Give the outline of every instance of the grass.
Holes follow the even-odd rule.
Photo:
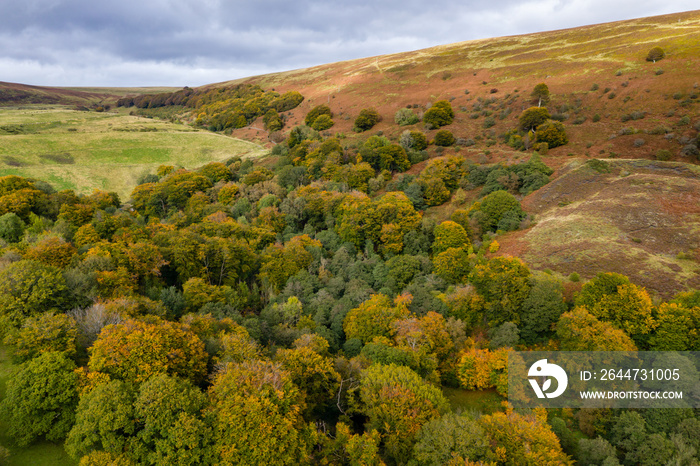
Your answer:
[[[127,200],[140,175],[154,172],[159,165],[166,164],[194,168],[212,161],[222,161],[236,155],[258,156],[265,150],[256,144],[166,121],[143,118],[122,113],[80,112],[63,107],[40,106],[42,107],[0,108],[0,176],[11,174],[36,178],[50,182],[58,189],[71,189],[81,193],[90,193],[96,189],[117,192],[122,200]]]
[[[8,466],[24,466],[28,465],[37,466],[73,466],[78,463],[72,460],[66,453],[62,445],[49,442],[38,442],[25,448],[18,448],[13,445],[12,439],[7,436],[7,426],[0,418],[0,444],[10,450],[10,457],[7,463]],[[6,347],[0,345],[0,400],[4,399],[5,391],[5,387],[8,379],[13,368],[8,356]]]
[[[458,412],[478,412],[482,414],[490,414],[501,410],[504,398],[497,394],[495,389],[491,390],[474,391],[444,386],[442,389],[444,395],[448,400],[453,411]]]

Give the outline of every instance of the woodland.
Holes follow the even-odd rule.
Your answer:
[[[47,182],[13,175],[0,177],[0,314],[3,346],[13,367],[0,408],[11,445],[0,448],[0,458],[38,441],[58,442],[79,465],[181,464],[514,465],[690,465],[699,464],[700,422],[697,409],[535,409],[515,412],[507,403],[507,355],[510,350],[621,351],[700,351],[700,290],[689,290],[663,301],[620,273],[602,272],[590,279],[532,270],[520,258],[499,254],[499,235],[526,227],[530,221],[519,200],[548,184],[553,170],[541,161],[549,149],[568,143],[565,125],[546,110],[550,90],[543,83],[532,89],[532,104],[518,117],[518,127],[502,136],[502,142],[528,156],[515,165],[478,163],[458,152],[428,157],[427,147],[470,146],[448,131],[455,113],[448,100],[435,101],[422,115],[407,107],[396,112],[395,125],[412,127],[395,140],[369,132],[381,118],[374,108],[363,109],[354,121],[355,132],[368,135],[351,148],[330,131],[335,115],[328,105],[315,106],[283,137],[287,114],[305,99],[299,92],[277,93],[249,84],[203,91],[186,88],[178,92],[123,99],[117,105],[169,118],[176,112],[191,112],[193,124],[215,131],[244,127],[260,118],[277,140],[269,155],[260,159],[235,157],[190,170],[166,164],[143,176],[127,201],[103,190],[87,195],[55,189]],[[463,204],[441,222],[423,214],[425,209],[455,199]],[[491,404],[458,403],[449,392],[491,394]],[[438,130],[429,140],[417,122]],[[593,158],[586,163],[594,171],[607,163]]]

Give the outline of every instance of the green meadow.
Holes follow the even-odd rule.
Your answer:
[[[80,193],[90,193],[96,189],[117,192],[122,200],[127,200],[139,177],[146,173],[153,173],[158,166],[164,164],[194,168],[212,161],[223,161],[234,156],[254,157],[263,153],[264,149],[256,144],[167,121],[133,116],[124,112],[118,113],[106,112],[102,113],[78,111],[63,107],[44,107],[0,108],[0,176],[12,174],[40,179],[48,182],[58,189],[72,189]]]

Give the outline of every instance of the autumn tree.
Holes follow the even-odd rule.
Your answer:
[[[375,336],[383,336],[391,339],[395,333],[394,322],[408,316],[409,312],[407,307],[410,302],[410,296],[399,296],[393,301],[385,295],[381,294],[376,294],[356,308],[347,313],[343,323],[343,329],[347,338],[350,339],[356,338],[365,343],[372,340]]]
[[[351,432],[349,426],[341,422],[336,425],[336,434],[334,439],[328,442],[323,452],[323,458],[332,458],[338,462],[337,464],[349,465],[378,466],[386,466],[380,455],[380,445],[381,435],[377,430],[365,431],[362,435]]]
[[[366,131],[370,129],[376,125],[381,119],[379,113],[375,109],[371,108],[367,108],[362,110],[356,119],[355,118],[354,127],[357,132],[361,132]]]
[[[569,141],[564,125],[558,121],[549,120],[537,126],[535,133],[536,141],[540,143],[546,143],[548,148],[553,148],[566,145]]]
[[[663,49],[658,46],[656,46],[649,50],[649,51],[646,57],[646,61],[655,62],[664,58],[665,57],[665,53]]]
[[[8,433],[20,447],[26,446],[38,439],[44,437],[52,442],[62,440],[67,434],[74,422],[74,413],[78,400],[76,367],[73,361],[60,352],[46,352],[19,366],[17,373],[7,382],[5,397],[0,405],[0,411],[3,419],[7,421]]]
[[[300,235],[292,238],[283,246],[278,244],[272,245],[265,249],[261,256],[261,263],[259,277],[271,285],[276,290],[281,289],[289,278],[301,270],[306,268],[310,265],[314,258],[312,251],[317,248],[321,248],[322,244],[319,241],[311,239],[308,235]]]
[[[656,321],[657,327],[650,339],[650,344],[655,351],[696,351],[700,350],[700,307],[695,307],[689,308],[673,303],[663,303],[659,307],[656,313]]]
[[[499,394],[506,396],[508,380],[507,365],[508,360],[507,349],[500,349],[495,351],[474,348],[463,352],[457,367],[457,373],[460,385],[468,390],[482,390],[495,388]]]
[[[636,351],[636,345],[625,332],[616,328],[612,324],[601,321],[589,313],[585,307],[577,307],[573,311],[562,314],[556,325],[556,335],[563,351]]]
[[[21,327],[16,329],[8,329],[4,343],[12,346],[11,353],[12,359],[17,362],[23,362],[48,352],[59,352],[70,358],[76,355],[76,341],[77,331],[75,321],[65,314],[56,314],[52,312],[47,312],[42,314],[31,316],[24,320]]]
[[[21,260],[10,264],[0,271],[0,318],[8,325],[19,325],[24,317],[41,313],[51,309],[64,309],[69,304],[67,288],[64,277],[59,269],[31,260]]]
[[[548,104],[550,100],[550,94],[548,86],[544,83],[540,83],[535,86],[530,96],[533,98],[533,102],[537,102],[537,107],[541,107]]]
[[[506,411],[483,416],[478,421],[484,430],[499,464],[534,464],[551,466],[574,465],[573,461],[563,452],[558,439],[545,420],[535,415],[521,415],[511,411]]]
[[[425,113],[422,120],[429,129],[438,128],[451,124],[454,119],[454,112],[450,103],[445,100],[441,100],[434,103]]]
[[[335,369],[331,358],[323,356],[309,347],[299,347],[292,349],[282,349],[277,352],[276,358],[289,373],[294,383],[300,390],[306,405],[306,413],[320,412],[330,404],[336,402],[334,398],[340,386],[341,376]]]
[[[292,381],[289,373],[281,368],[279,364],[257,360],[237,364],[229,363],[217,374],[209,391],[212,413],[214,417],[214,451],[220,465],[255,464],[297,464],[306,462],[311,444],[311,435],[301,416],[300,395],[299,390]]]
[[[322,115],[327,115],[330,119],[333,115],[330,108],[326,105],[322,104],[315,107],[310,111],[309,111],[305,117],[304,122],[307,126],[312,126],[316,119]]]
[[[439,254],[450,248],[460,248],[467,250],[470,248],[471,244],[467,233],[462,226],[452,221],[445,221],[434,228],[434,240],[432,246],[433,254]]]
[[[542,107],[531,107],[522,112],[519,118],[519,129],[526,132],[531,131],[535,131],[537,127],[546,122],[551,118],[551,116],[546,108]]]
[[[437,275],[448,283],[452,284],[465,282],[471,270],[468,251],[463,248],[451,247],[433,256],[432,261],[434,272]]]
[[[469,276],[469,280],[474,286],[476,290],[484,299],[486,303],[486,316],[492,326],[496,326],[506,322],[519,323],[522,305],[530,292],[530,272],[527,266],[518,258],[504,257],[496,257],[484,263],[476,265]]]
[[[90,350],[90,359],[88,365],[90,371],[104,373],[115,379],[138,383],[142,382],[154,374],[163,373],[174,375],[196,382],[201,381],[205,375],[207,358],[203,343],[196,335],[179,324],[167,321],[150,323],[129,319],[117,325],[110,325],[104,328]]]
[[[357,394],[357,410],[368,417],[366,428],[375,429],[382,434],[385,456],[401,465],[408,460],[416,438],[422,426],[431,420],[437,418],[449,410],[449,406],[440,389],[422,379],[409,368],[401,366],[374,364],[364,371]]]

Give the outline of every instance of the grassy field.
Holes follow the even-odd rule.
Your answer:
[[[14,446],[11,439],[6,434],[7,427],[0,418],[0,444],[9,450],[11,455],[7,464],[9,466],[25,466],[29,465],[44,466],[72,466],[78,464],[65,453],[62,445],[49,442],[38,442],[26,448],[20,449]],[[9,360],[5,346],[0,345],[0,400],[4,399],[5,391],[5,385],[9,377],[12,370],[12,365]]]
[[[170,122],[133,116],[123,113],[106,113],[82,112],[63,107],[47,107],[0,108],[0,176],[12,174],[37,178],[49,182],[58,189],[73,189],[77,192],[90,193],[95,189],[117,192],[122,200],[127,200],[140,175],[154,172],[159,165],[166,164],[192,168],[214,161],[222,161],[236,155],[257,156],[265,151],[259,145]]]

